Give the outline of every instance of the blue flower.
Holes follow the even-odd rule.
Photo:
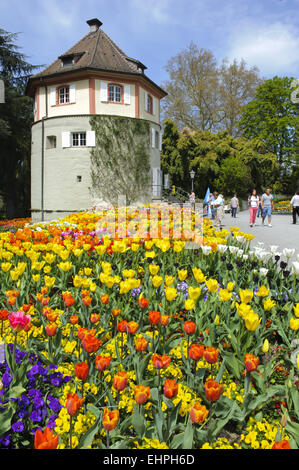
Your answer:
[[[23,432],[24,428],[24,426],[22,422],[21,421],[17,421],[19,422],[14,423],[11,427],[14,432]]]

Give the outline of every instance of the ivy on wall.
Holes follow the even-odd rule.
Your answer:
[[[150,157],[149,153],[150,145],[150,126],[149,122],[143,120],[125,117],[96,115],[90,118],[90,125],[96,136],[96,145],[91,151],[91,177],[92,185],[91,189],[94,195],[114,205],[117,204],[119,196],[125,196],[127,205],[137,202],[148,200],[150,183]]]

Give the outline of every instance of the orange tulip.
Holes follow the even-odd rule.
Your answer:
[[[255,371],[257,368],[259,364],[259,358],[252,354],[248,353],[245,355],[244,361],[246,370],[249,372]]]
[[[75,392],[73,395],[69,394],[67,395],[66,406],[68,412],[71,417],[75,416],[84,402],[84,398],[81,398],[81,400]]]
[[[205,360],[210,364],[213,364],[217,362],[219,353],[219,349],[213,348],[215,347],[209,347],[209,346],[205,348],[204,355]]]
[[[86,306],[89,306],[90,305],[92,301],[92,297],[90,296],[85,296],[82,301],[84,302],[82,303]]]
[[[169,319],[168,315],[162,315],[160,319],[160,324],[163,326],[167,326],[169,321]]]
[[[70,323],[74,325],[78,323],[79,319],[80,318],[76,315],[72,315],[70,318]]]
[[[192,360],[197,361],[202,358],[202,357],[204,353],[204,345],[192,344],[190,347],[188,355]]]
[[[272,449],[291,449],[291,447],[288,440],[285,439],[280,442],[275,442],[272,447]]]
[[[176,384],[174,379],[167,379],[164,384],[164,393],[165,397],[171,399],[175,397],[178,393],[178,384]]]
[[[128,379],[127,374],[125,371],[120,371],[115,374],[113,378],[113,386],[115,390],[120,391],[124,390],[124,389],[128,383]]]
[[[100,296],[100,300],[103,305],[107,305],[109,302],[109,295],[107,294],[103,294],[105,295]]]
[[[206,418],[209,412],[207,408],[199,402],[197,400],[191,408],[189,412],[190,418],[193,423],[197,424],[201,424]]]
[[[150,397],[151,396],[150,392],[150,388],[149,386],[139,385],[135,387],[135,399],[138,404],[141,405],[145,404]]]
[[[93,322],[93,324],[98,322],[100,318],[100,315],[95,313],[92,313],[90,316],[90,320],[92,324]]]
[[[170,363],[171,362],[171,358],[169,356],[165,355],[161,356],[155,353],[152,358],[153,366],[158,369],[166,369]]]
[[[6,309],[1,309],[0,312],[0,321],[4,321],[8,319],[9,313]]]
[[[56,449],[58,445],[58,441],[59,437],[53,433],[53,432],[50,428],[46,427],[43,433],[39,428],[35,433],[34,440],[34,448],[37,449]]]
[[[117,323],[117,330],[122,333],[126,332],[127,331],[127,327],[128,323],[126,320],[121,320],[121,321]]]
[[[70,293],[67,293],[63,294],[63,299],[66,306],[66,307],[70,307],[75,304],[75,299],[73,297]]]
[[[51,323],[47,325],[45,329],[47,336],[52,337],[56,335],[58,327],[55,323]]]
[[[133,334],[135,334],[137,331],[139,327],[138,323],[134,321],[132,321],[127,323],[127,329],[128,333]]]
[[[152,325],[155,325],[159,323],[161,317],[161,313],[158,311],[149,311],[148,317],[149,321]]]
[[[112,315],[115,317],[119,316],[121,312],[121,309],[117,308],[113,308],[115,309],[112,309]]]
[[[87,379],[89,372],[89,367],[87,363],[85,362],[80,362],[82,363],[77,363],[75,367],[75,373],[78,379],[84,381]]]
[[[212,379],[208,379],[205,384],[204,386],[206,399],[213,402],[218,400],[220,397],[222,392],[223,386],[214,380]]]
[[[141,352],[146,350],[148,345],[148,341],[143,337],[139,337],[141,338],[136,339],[135,343],[135,347],[136,351]]]
[[[192,321],[186,321],[184,324],[184,330],[187,335],[191,335],[195,333],[196,328],[196,324]]]
[[[82,345],[85,351],[86,351],[89,353],[91,353],[97,351],[101,343],[96,337],[91,334],[87,334],[83,339],[82,341]]]
[[[95,359],[95,365],[96,369],[101,371],[101,372],[105,370],[109,367],[111,361],[111,357],[109,356],[105,356],[97,355]]]
[[[143,309],[147,308],[149,304],[149,300],[145,298],[144,299],[143,297],[139,299],[138,302],[139,306]]]
[[[103,413],[103,416],[102,423],[105,430],[109,432],[110,431],[114,429],[115,429],[119,419],[119,411],[116,409],[112,411],[109,411],[109,410],[106,406]]]

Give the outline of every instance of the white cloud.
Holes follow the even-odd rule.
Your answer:
[[[159,23],[172,22],[174,18],[171,13],[171,6],[172,0],[152,0],[149,2],[142,0],[129,0],[133,8],[144,14],[146,18],[151,17]]]
[[[248,24],[238,28],[230,34],[230,38],[228,42],[229,48],[228,57],[230,60],[237,59],[244,59],[250,67],[255,65],[259,68],[262,75],[283,75],[298,74],[299,66],[298,56],[299,44],[299,37],[297,32],[291,26],[276,22],[276,23],[264,25],[260,24]]]

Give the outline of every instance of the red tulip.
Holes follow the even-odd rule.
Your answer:
[[[78,379],[84,381],[87,379],[89,372],[89,367],[87,363],[85,362],[80,362],[82,363],[77,363],[75,367],[75,373]]]

